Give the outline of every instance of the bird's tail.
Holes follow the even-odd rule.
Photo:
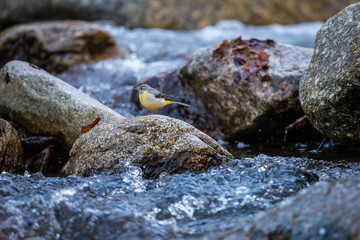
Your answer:
[[[166,105],[171,104],[177,104],[188,107],[191,107],[191,105],[180,102],[177,102],[166,100]]]

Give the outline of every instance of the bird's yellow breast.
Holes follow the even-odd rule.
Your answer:
[[[151,94],[146,91],[145,91],[140,94],[139,95],[139,99],[142,105],[147,108],[151,110],[158,110],[167,104],[164,98],[157,98],[152,94]]]

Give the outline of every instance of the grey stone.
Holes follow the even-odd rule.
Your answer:
[[[302,107],[305,113],[314,127],[327,137],[344,142],[358,145],[360,142],[360,3],[356,3],[348,7],[327,21],[317,34],[315,50],[309,68],[300,83],[300,99]]]
[[[293,197],[282,202],[274,208],[233,224],[236,225],[235,229],[206,237],[206,239],[291,239],[295,240],[316,239],[359,239],[360,235],[360,210],[359,206],[360,196],[360,175],[356,174],[335,182],[320,182],[308,188],[302,190]]]
[[[75,143],[70,153],[70,158],[62,170],[62,175],[72,175],[87,176],[98,173],[114,173],[121,172],[127,164],[141,167],[143,171],[143,176],[147,178],[154,178],[164,171],[170,174],[181,173],[188,171],[197,172],[233,159],[232,155],[214,140],[205,134],[183,121],[160,115],[150,115],[101,124],[96,126],[88,132],[82,135]]]
[[[32,67],[29,63],[20,61],[12,61],[5,65],[0,71],[0,117],[4,117],[18,123],[32,134],[56,136],[63,140],[65,150],[69,151],[75,141],[81,135],[81,128],[99,117],[101,118],[100,124],[112,120],[119,120],[124,118],[124,117],[77,89],[44,71],[40,69]]]

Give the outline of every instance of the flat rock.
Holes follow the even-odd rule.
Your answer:
[[[77,64],[91,62],[109,58],[122,58],[123,54],[112,37],[106,32],[100,29],[97,25],[82,21],[56,21],[52,22],[41,22],[18,25],[7,29],[0,33],[0,67],[12,60],[21,60],[33,63],[41,67],[50,72],[60,72],[64,70],[68,67]]]
[[[300,99],[302,107],[305,113],[314,127],[319,130],[322,134],[329,138],[358,146],[360,142],[360,53],[360,3],[356,3],[348,7],[327,21],[317,34],[315,50],[309,68],[300,83]]]
[[[288,0],[285,2],[282,0],[210,0],[205,2],[202,0],[151,0],[145,1],[115,0],[79,1],[69,0],[2,0],[0,3],[0,29],[15,24],[37,20],[50,19],[81,19],[93,21],[96,20],[111,20],[115,22],[119,25],[126,25],[132,27],[159,28],[182,29],[195,29],[214,24],[222,20],[235,19],[247,24],[255,24],[264,25],[276,23],[281,24],[290,24],[302,22],[321,21],[325,21],[330,17],[348,5],[357,2],[357,0],[304,0],[300,1],[296,0]]]
[[[69,151],[76,139],[80,136],[82,127],[87,125],[99,117],[101,123],[109,121],[124,119],[124,117],[84,93],[46,72],[26,62],[18,61],[11,61],[0,70],[0,117],[6,118],[19,124],[32,134],[47,136],[46,135],[59,137],[64,142],[65,150]]]
[[[218,46],[202,48],[191,55],[186,65],[180,71],[182,84],[193,87],[196,96],[212,114],[220,124],[221,129],[227,138],[232,139],[257,140],[261,138],[268,138],[274,136],[284,136],[285,127],[303,115],[298,98],[298,85],[300,80],[307,68],[314,50],[274,42],[270,40],[263,41],[252,39],[245,41],[239,38],[230,42],[225,41]]]
[[[0,118],[0,172],[5,171],[12,173],[23,173],[24,169],[24,165],[22,161],[23,159],[23,150],[18,132],[10,123]]]
[[[286,200],[273,209],[260,213],[246,220],[231,224],[237,228],[235,229],[206,237],[206,239],[291,239],[295,240],[312,239],[359,239],[360,233],[360,175],[356,174],[334,182],[320,182],[308,188],[302,190],[293,197]]]
[[[70,153],[70,158],[62,170],[62,175],[72,175],[87,176],[100,173],[107,173],[109,174],[121,172],[127,164],[141,167],[143,171],[143,176],[147,178],[152,178],[156,177],[163,172],[170,174],[182,173],[186,171],[197,172],[223,163],[232,159],[233,157],[228,151],[223,148],[214,140],[205,134],[183,121],[160,115],[148,115],[150,116],[135,117],[96,126],[88,132],[82,135],[75,143]]]

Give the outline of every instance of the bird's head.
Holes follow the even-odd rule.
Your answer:
[[[151,88],[149,85],[145,84],[140,84],[142,85],[137,86],[135,89],[139,91],[139,93],[143,93],[142,92],[150,90]]]

